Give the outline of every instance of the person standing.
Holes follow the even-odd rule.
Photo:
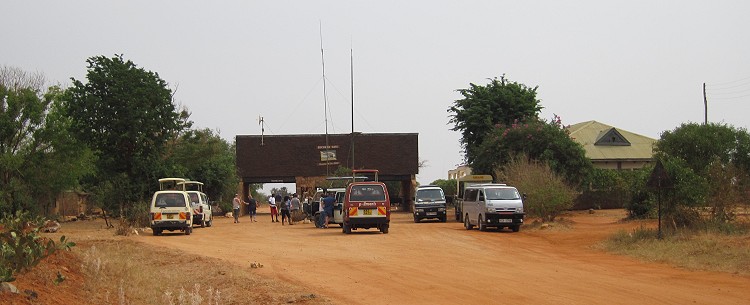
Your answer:
[[[256,218],[257,210],[257,201],[253,198],[251,194],[248,195],[249,200],[247,203],[248,210],[248,214],[252,217],[250,221],[255,222],[257,222]]]
[[[290,222],[290,226],[294,224],[293,218],[296,217],[299,210],[301,206],[301,203],[296,192],[292,196],[290,209],[291,213]]]
[[[269,200],[269,207],[270,209],[272,222],[278,222],[278,210],[276,204],[275,195],[273,194],[269,197],[268,202]],[[275,216],[275,220],[274,218]]]
[[[319,228],[325,228],[325,226],[324,222],[326,218],[325,215],[324,203],[324,199],[328,196],[327,193],[323,193],[319,199],[318,206],[319,206],[318,211],[318,216],[316,220],[316,226]]]
[[[284,196],[283,200],[280,207],[281,209],[282,222],[281,220],[282,225],[284,225],[285,220],[289,221],[289,223],[291,219],[290,214],[290,197],[288,196]]]
[[[233,200],[233,209],[234,223],[239,223],[239,217],[241,200],[239,194],[235,194],[235,196]]]
[[[323,200],[324,206],[325,219],[324,224],[324,228],[328,228],[329,218],[333,217],[333,209],[335,201],[335,196],[329,193]]]

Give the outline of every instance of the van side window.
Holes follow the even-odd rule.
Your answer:
[[[477,201],[484,201],[485,199],[484,192],[481,190],[479,190],[479,200]]]
[[[467,189],[465,192],[464,200],[467,201],[472,201],[476,200],[478,191],[477,189]]]

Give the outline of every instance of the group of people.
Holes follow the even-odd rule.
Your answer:
[[[276,194],[272,194],[268,199],[271,215],[272,222],[279,222],[278,216],[279,214],[279,209],[282,217],[281,222],[283,226],[285,221],[290,225],[293,225],[294,223],[292,216],[296,211],[300,209],[301,203],[296,192],[291,197],[287,195],[283,197],[278,193]]]
[[[296,193],[291,195],[282,197],[279,193],[274,193],[267,198],[270,210],[272,222],[281,222],[282,226],[286,222],[290,225],[294,224],[292,215],[301,208],[301,203]],[[319,210],[321,214],[316,223],[316,227],[321,228],[327,228],[330,217],[333,217],[333,207],[335,203],[335,196],[332,194],[324,194],[321,198],[319,205]],[[246,205],[252,222],[256,222],[257,209],[260,203],[250,195],[248,195],[248,201],[244,201],[240,197],[238,193],[233,200],[233,207],[234,223],[239,223],[240,208],[243,203]],[[279,214],[281,214],[281,221],[279,221]]]

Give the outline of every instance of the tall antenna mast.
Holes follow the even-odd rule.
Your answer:
[[[320,39],[321,50],[322,72],[323,80],[324,102],[324,107],[325,129],[325,148],[327,154],[330,147],[329,147],[327,122],[328,122],[327,102],[326,85],[325,71],[324,54],[323,48],[322,29],[322,21],[319,21]],[[329,162],[326,158],[326,175],[329,176]]]
[[[355,149],[354,146],[354,138],[355,134],[354,123],[354,103],[353,80],[353,47],[350,47],[350,68],[351,90],[351,146],[351,169],[355,169],[354,156]]]

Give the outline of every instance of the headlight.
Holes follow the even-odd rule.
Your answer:
[[[443,212],[447,210],[444,208],[438,208],[439,213],[440,212]]]
[[[516,208],[516,212],[521,213],[525,212],[524,211],[523,207],[518,207],[520,208]]]
[[[415,210],[417,213],[422,213],[424,210],[420,208]]]
[[[496,212],[495,208],[492,206],[488,206],[487,208],[487,212],[493,213]]]

